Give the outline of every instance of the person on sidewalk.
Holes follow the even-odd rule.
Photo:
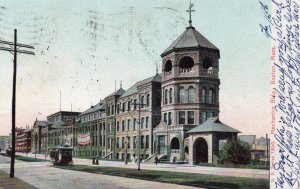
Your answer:
[[[155,163],[157,166],[158,161],[158,157],[156,155],[155,159]]]

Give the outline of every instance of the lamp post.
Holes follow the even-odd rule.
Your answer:
[[[126,140],[125,144],[126,142],[125,147],[125,164],[128,164],[128,152],[129,142],[128,138],[128,134],[127,132]]]
[[[138,125],[138,141],[137,139],[138,143],[138,171],[140,171],[140,167],[141,153],[141,108],[146,104],[142,103],[135,103],[134,105],[136,106],[137,104],[138,108],[138,120],[139,118]]]
[[[37,133],[35,133],[35,158],[36,160],[37,148]]]
[[[135,103],[131,104],[135,107],[138,106],[138,136],[137,143],[138,147],[137,145],[138,149],[138,171],[140,171],[140,166],[141,154],[140,150],[141,152],[141,108],[146,105],[148,104],[145,104],[142,102],[138,103]],[[128,110],[128,112],[131,116],[132,117],[133,117],[129,112]],[[127,158],[128,157],[124,158],[127,159]]]

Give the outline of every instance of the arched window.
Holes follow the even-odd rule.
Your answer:
[[[164,96],[164,104],[168,104],[168,90],[166,88]]]
[[[192,103],[193,102],[195,101],[195,97],[194,86],[193,88],[192,86],[188,88],[188,102]]]
[[[179,64],[180,68],[185,69],[192,68],[194,66],[194,62],[192,58],[187,56],[186,56],[182,58],[181,57]]]
[[[171,141],[171,149],[180,149],[180,143],[178,139],[179,138],[174,137]]]
[[[127,104],[127,111],[130,111],[131,109],[131,101],[128,101]]]
[[[141,105],[142,103],[141,107],[143,107],[144,101],[144,96],[141,96]]]
[[[150,94],[147,94],[146,100],[146,104],[148,108],[150,104]]]
[[[180,87],[179,90],[179,103],[183,103],[184,101],[184,87]]]
[[[201,101],[202,103],[206,102],[206,88],[204,88],[206,87],[202,88],[201,95]]]
[[[206,69],[212,68],[213,64],[212,63],[212,59],[210,58],[205,58],[203,61],[203,68]]]
[[[213,89],[209,89],[208,94],[208,103],[213,103],[214,102],[213,99],[214,98],[213,95]]]
[[[137,104],[136,106],[137,102],[137,99],[134,99],[134,110],[136,110]]]
[[[172,89],[173,88],[170,88],[169,93],[169,102],[171,105],[172,102],[173,96],[172,92],[173,94]]]
[[[166,72],[170,72],[172,69],[172,63],[169,59],[165,64],[164,71]]]

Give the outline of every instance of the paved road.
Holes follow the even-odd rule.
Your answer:
[[[159,165],[151,164],[141,164],[141,169],[157,170],[166,171],[181,172],[194,173],[209,174],[222,176],[243,177],[250,178],[254,178],[269,179],[269,170],[249,169],[228,168],[212,167],[196,166],[185,164],[157,164]],[[126,166],[124,162],[112,161],[99,161],[99,165],[96,166],[115,167],[123,167],[137,169],[137,164],[130,162]],[[92,161],[88,159],[74,158],[73,157],[74,163],[74,164],[91,165],[92,165]],[[43,158],[46,156],[38,154],[37,155],[38,158]],[[30,156],[34,157],[33,153],[27,155]],[[25,154],[18,153],[18,154],[23,155]]]
[[[15,170],[15,176],[20,179],[25,181],[34,186],[38,188],[47,189],[91,189],[95,188],[100,189],[130,188],[145,189],[156,188],[154,189],[167,188],[173,189],[186,188],[194,188],[185,186],[163,183],[142,180],[119,177],[106,175],[82,172],[60,169],[50,166],[49,162],[26,162],[16,161]],[[8,157],[0,156],[0,169],[8,173],[10,165]]]

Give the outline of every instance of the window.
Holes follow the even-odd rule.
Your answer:
[[[194,124],[194,111],[188,111],[188,124]]]
[[[125,112],[125,103],[122,103],[122,112]]]
[[[202,88],[201,95],[201,101],[202,103],[206,102],[206,88],[204,88],[206,87]]]
[[[181,58],[179,63],[179,67],[182,69],[186,69],[191,68],[194,66],[194,62],[192,58],[187,56],[184,56],[186,57]]]
[[[134,118],[133,123],[133,130],[136,130],[136,118]]]
[[[131,109],[131,101],[128,101],[127,104],[127,111],[130,111]]]
[[[141,129],[143,129],[144,125],[144,117],[142,117],[141,120]]]
[[[184,101],[184,87],[180,87],[179,90],[179,103],[183,103]]]
[[[149,107],[150,105],[150,94],[147,94],[146,101],[146,106]]]
[[[123,119],[122,124],[122,131],[126,130],[125,129],[125,121]]]
[[[169,103],[171,104],[173,100],[173,93],[172,88],[170,88],[169,93]]]
[[[131,130],[130,129],[131,121],[129,118],[127,121],[127,131]]]
[[[109,117],[110,113],[110,106],[108,106],[107,109],[107,114]]]
[[[168,90],[166,88],[164,95],[164,104],[168,104]]]
[[[141,108],[143,108],[144,104],[143,106],[144,102],[144,96],[141,96]]]
[[[120,111],[120,104],[117,104],[117,113],[121,112]]]
[[[122,148],[124,148],[125,139],[126,138],[122,137]]]
[[[172,69],[172,63],[169,59],[168,61],[166,61],[164,69],[165,72],[170,72]]]
[[[179,124],[185,124],[185,111],[179,111]]]
[[[140,141],[141,139],[140,143],[141,141],[141,147],[143,150],[144,146],[144,135],[142,135]]]
[[[208,103],[213,103],[213,89],[209,89],[208,94]]]
[[[167,125],[167,113],[164,113],[164,121]]]
[[[207,117],[207,113],[205,112],[201,112],[201,121],[202,123],[206,121]]]
[[[117,138],[116,141],[117,148],[119,148],[119,138]]]
[[[168,125],[172,125],[172,113],[170,111],[168,114]]]
[[[212,67],[212,59],[208,58],[205,58],[203,61],[203,67],[204,69],[208,69]]]
[[[134,99],[134,110],[136,110],[137,99]]]
[[[193,101],[194,103],[195,97],[194,88],[193,87],[189,87],[188,90],[188,102],[192,103]]]
[[[134,136],[133,139],[133,148],[136,148],[137,143],[136,136]]]
[[[130,144],[131,138],[129,137],[128,136],[127,141],[128,149],[130,149]]]
[[[114,115],[114,111],[115,111],[114,109],[114,105],[111,106],[112,110],[111,111],[112,115]]]
[[[110,137],[108,140],[108,147],[110,150]]]
[[[117,131],[120,131],[119,125],[120,127],[119,122],[120,121],[117,121]]]
[[[146,120],[145,127],[148,128],[149,121],[149,117],[146,117]]]
[[[150,148],[149,147],[149,135],[146,135],[146,149]]]

